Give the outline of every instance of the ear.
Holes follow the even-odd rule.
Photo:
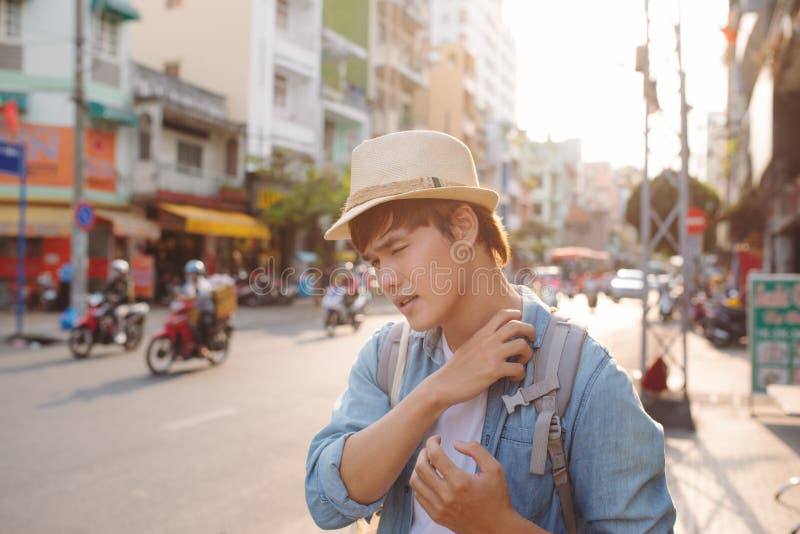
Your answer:
[[[473,244],[477,241],[479,224],[477,216],[471,206],[467,204],[461,204],[453,213],[451,219],[451,226],[453,234],[456,240],[463,240]]]

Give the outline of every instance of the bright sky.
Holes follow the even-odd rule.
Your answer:
[[[641,74],[635,71],[635,48],[645,42],[644,0],[504,0],[504,18],[517,40],[517,116],[519,125],[533,140],[582,138],[583,161],[609,161],[615,165],[643,166],[643,147],[644,109]],[[687,79],[687,100],[692,109],[689,118],[689,141],[694,160],[706,150],[706,125],[708,112],[725,110],[727,89],[727,71],[722,61],[726,44],[721,30],[727,20],[728,0],[683,0],[683,58]],[[673,0],[650,0],[651,36],[651,69],[659,84],[659,100],[665,112],[664,118],[652,116],[651,176],[668,164],[679,165],[679,157],[673,161],[672,153],[679,151],[679,140],[669,132],[679,128],[679,104],[677,68],[674,25],[677,20],[677,3]]]

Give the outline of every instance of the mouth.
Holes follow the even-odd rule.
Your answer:
[[[396,307],[403,313],[409,311],[413,303],[418,299],[418,295],[409,295],[411,296],[406,296],[396,299],[395,302]]]

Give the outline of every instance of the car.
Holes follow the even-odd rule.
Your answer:
[[[622,298],[641,298],[644,285],[644,276],[642,271],[637,269],[619,269],[610,283],[609,294],[613,301],[617,302]]]
[[[557,293],[561,290],[562,278],[563,274],[561,268],[557,266],[539,266],[534,269],[535,277],[533,283],[533,287],[536,292],[545,303],[554,307],[557,303]]]

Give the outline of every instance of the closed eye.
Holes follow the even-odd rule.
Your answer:
[[[390,254],[394,255],[398,253],[407,248],[408,245],[403,245],[392,250]]]

